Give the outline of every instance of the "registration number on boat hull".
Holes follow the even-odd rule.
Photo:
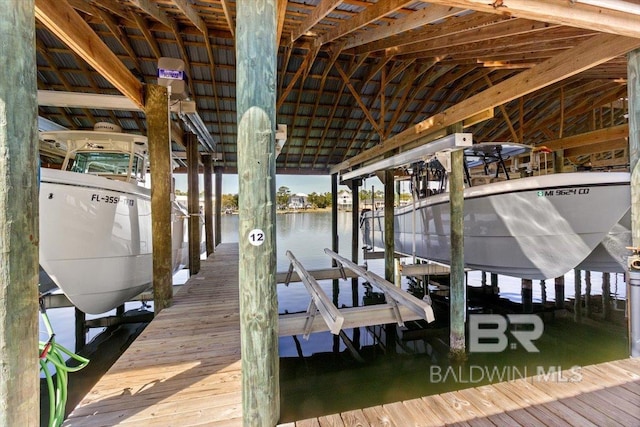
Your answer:
[[[100,202],[111,204],[116,204],[120,203],[129,206],[134,206],[135,199],[129,199],[124,197],[116,196],[104,195],[96,194],[92,194],[91,201],[95,201]]]
[[[541,190],[537,192],[538,196],[543,197],[556,196],[579,195],[584,195],[589,194],[589,188],[573,188],[569,189],[565,189],[545,190]]]

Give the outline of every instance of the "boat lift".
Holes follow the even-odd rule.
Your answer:
[[[295,257],[289,250],[286,254],[291,262],[288,274],[284,282],[287,286],[292,279],[294,271],[303,283],[312,297],[307,311],[303,313],[279,315],[279,336],[303,335],[306,340],[311,333],[328,331],[337,336],[343,329],[356,328],[382,324],[395,323],[402,327],[406,321],[422,319],[433,323],[435,317],[430,303],[415,297],[397,287],[383,278],[326,248],[325,253],[335,260],[343,279],[347,279],[347,274],[365,279],[372,285],[383,291],[387,302],[383,304],[338,309],[320,286],[315,278]]]

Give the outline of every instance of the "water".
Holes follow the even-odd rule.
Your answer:
[[[381,328],[346,330],[344,335],[351,340],[358,353],[356,357],[347,349],[344,340],[327,333],[312,334],[307,341],[301,337],[284,337],[279,340],[279,352],[281,360],[281,422],[289,421],[427,395],[482,384],[500,379],[507,380],[521,376],[535,375],[540,368],[546,373],[552,367],[568,368],[628,357],[625,327],[586,322],[580,326],[565,318],[553,318],[546,316],[543,336],[535,342],[541,352],[529,353],[520,348],[499,353],[471,354],[468,361],[453,371],[447,371],[451,366],[447,357],[448,331],[444,328],[431,328],[425,333],[412,331],[404,333],[404,338],[416,333],[417,339],[406,339],[396,346],[386,346],[386,332],[394,332],[396,328]],[[277,215],[277,271],[286,271],[290,265],[285,253],[289,249],[308,270],[331,267],[331,260],[323,251],[331,246],[331,212],[308,212]],[[305,312],[311,299],[301,283],[293,283],[288,286],[278,284],[279,313]],[[74,349],[73,309],[49,310],[59,343]],[[339,280],[337,288],[331,280],[319,282],[324,290],[340,306],[352,306],[351,280]],[[342,256],[351,259],[351,213],[340,212],[338,216],[339,251]],[[515,302],[521,301],[521,279],[499,276],[500,296]],[[222,219],[222,242],[238,242],[238,215],[224,215]],[[622,275],[611,275],[612,292],[618,284],[618,297],[624,298],[625,283]],[[565,295],[568,300],[574,296],[574,279],[571,271],[565,277]],[[384,276],[384,260],[367,260],[368,268],[379,275]],[[591,273],[592,295],[601,294],[601,273]],[[467,281],[470,286],[481,286],[481,272],[468,272]],[[555,301],[554,284],[551,279],[547,284],[546,301]],[[539,282],[535,280],[533,290],[534,302],[541,302],[542,294]],[[439,325],[447,325],[447,310],[436,310]],[[175,278],[177,282],[184,282],[189,274],[181,271]],[[366,289],[361,285],[358,289],[358,300],[361,305]],[[127,303],[127,310],[140,307],[140,302]],[[101,329],[92,329],[88,339],[99,333]],[[402,288],[408,289],[408,281],[403,279]]]

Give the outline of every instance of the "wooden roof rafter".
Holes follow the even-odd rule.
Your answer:
[[[580,45],[496,85],[479,94],[465,100],[443,112],[434,115],[412,127],[389,139],[375,149],[371,149],[333,167],[331,171],[338,171],[388,152],[418,139],[423,133],[443,128],[451,124],[459,122],[480,111],[499,105],[580,72],[640,46],[640,39],[602,34],[593,37]]]

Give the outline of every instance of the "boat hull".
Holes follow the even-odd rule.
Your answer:
[[[108,311],[126,302],[150,286],[152,281],[152,243],[150,190],[137,185],[90,175],[42,168],[39,200],[40,210],[40,265],[76,307],[87,313],[96,314]],[[182,242],[184,219],[174,213],[175,231],[180,233],[180,239],[174,237],[174,269],[178,268],[184,246]]]
[[[529,279],[546,279],[560,276],[578,265],[589,256],[630,208],[629,173],[592,172],[548,175],[505,181],[464,189],[464,267],[500,274]],[[450,264],[450,207],[448,194],[440,194],[420,201],[413,206],[397,209],[395,213],[395,248],[397,252],[443,263]],[[374,225],[374,243],[379,246],[383,240],[383,226],[382,213],[376,211]]]

